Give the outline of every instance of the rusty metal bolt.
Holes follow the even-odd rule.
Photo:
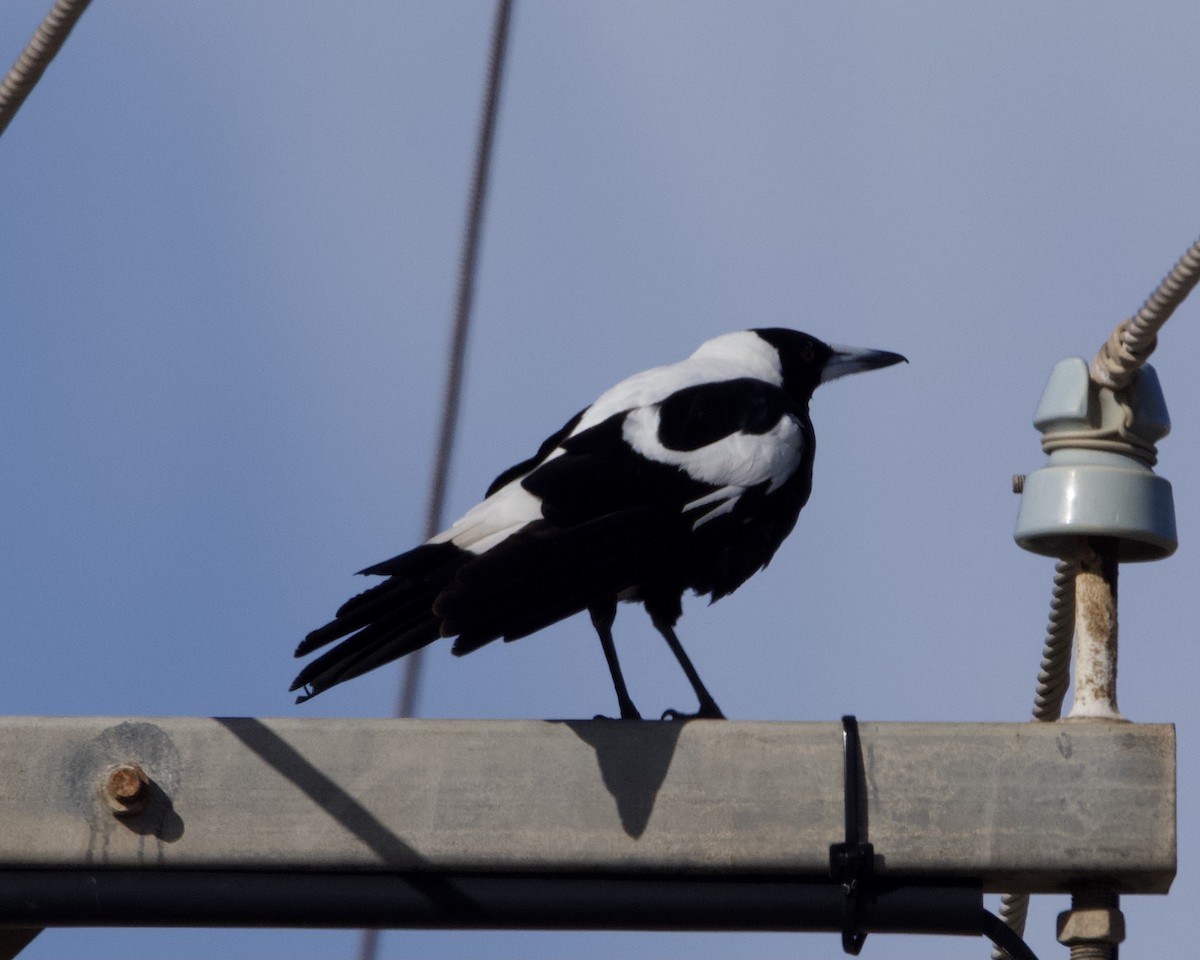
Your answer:
[[[1123,914],[1120,909],[1096,907],[1069,910],[1058,915],[1057,938],[1060,943],[1067,946],[1075,946],[1089,943],[1108,944],[1120,944],[1125,938],[1125,923]]]
[[[133,814],[141,811],[146,803],[150,778],[136,762],[126,762],[110,768],[105,772],[101,789],[101,795],[114,814],[119,816]]]

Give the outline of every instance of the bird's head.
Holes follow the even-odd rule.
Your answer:
[[[807,399],[819,385],[849,374],[878,369],[908,360],[898,353],[880,350],[831,345],[807,334],[786,328],[754,329],[755,334],[773,347],[779,356],[784,388],[794,396]]]

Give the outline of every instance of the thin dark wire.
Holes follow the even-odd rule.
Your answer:
[[[1004,951],[1015,960],[1037,960],[1036,956],[1019,934],[1014,931],[997,917],[986,910],[981,910],[981,921],[982,933],[995,944],[997,948]]]
[[[445,495],[458,419],[478,253],[482,231],[483,215],[511,14],[512,0],[498,0],[490,49],[485,100],[481,118],[468,206],[467,223],[459,267],[458,286],[440,430],[431,482],[424,535],[427,540],[441,528]],[[401,693],[396,714],[400,717],[414,717],[421,684],[424,650],[417,650],[406,658]]]
[[[0,85],[0,134],[1,136],[66,40],[91,0],[56,0],[52,7]]]
[[[461,400],[464,367],[485,203],[511,17],[512,0],[498,0],[490,45],[485,97],[480,122],[468,203],[467,220],[458,273],[458,284],[441,419],[426,515],[424,538],[428,539],[438,532],[442,524],[445,496]],[[418,650],[406,657],[396,717],[415,716],[423,671],[423,650]],[[360,943],[359,960],[375,960],[378,952],[379,930],[364,930]]]

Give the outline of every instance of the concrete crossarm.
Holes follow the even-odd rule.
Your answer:
[[[6,718],[0,725],[0,870],[68,870],[381,871],[800,876],[828,876],[829,845],[843,839],[842,731],[839,723],[141,718]],[[1048,724],[861,724],[870,833],[882,875],[979,879],[985,890],[1050,891],[1098,879],[1124,892],[1166,893],[1176,871],[1174,730],[1172,726],[1083,721]],[[103,791],[113,768],[135,763],[150,779],[131,812],[117,813]]]

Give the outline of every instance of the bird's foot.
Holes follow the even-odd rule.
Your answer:
[[[715,702],[701,703],[699,710],[694,713],[687,713],[672,709],[665,710],[661,716],[661,720],[683,721],[695,719],[726,719],[724,715]]]

